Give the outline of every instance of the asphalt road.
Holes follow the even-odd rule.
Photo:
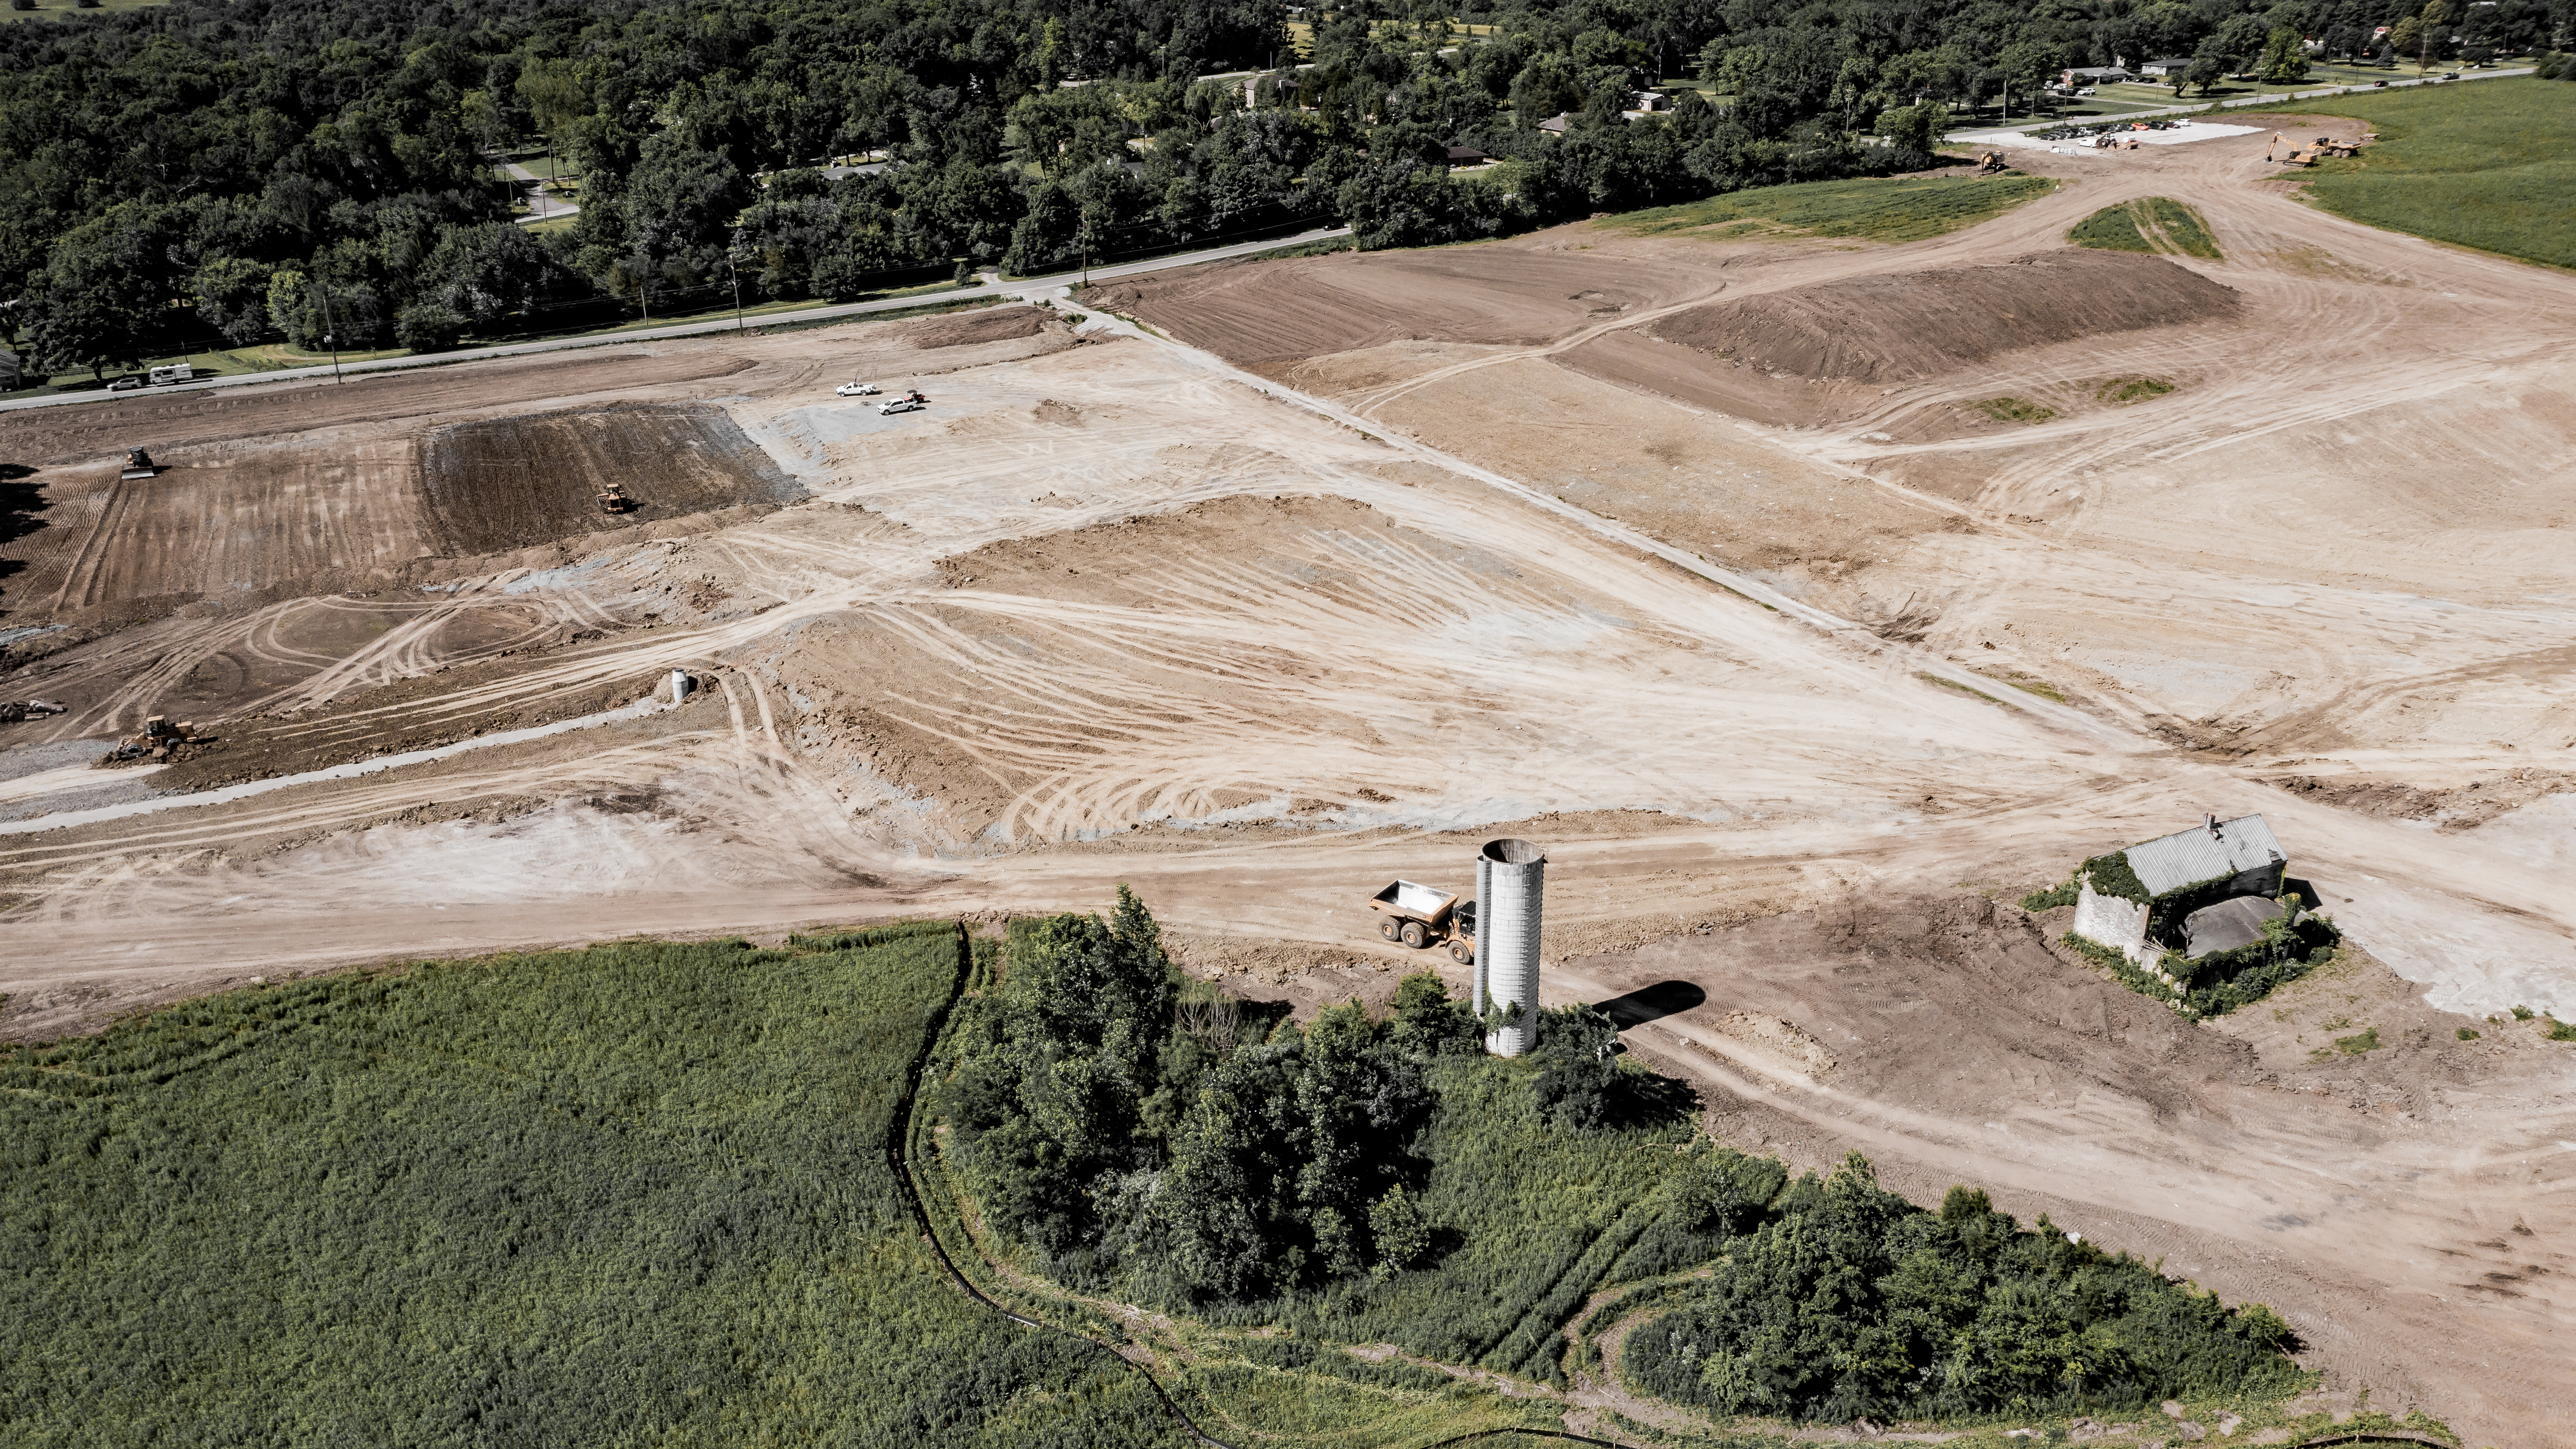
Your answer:
[[[543,184],[544,179],[525,166],[514,162],[502,163],[508,175],[521,185],[532,206],[531,214],[515,219],[522,225],[577,215],[580,209],[577,205],[548,194]]]
[[[1040,297],[1079,281],[1080,272],[1002,281],[986,273],[977,285],[952,291],[771,313],[740,325],[732,318],[347,364],[336,370],[340,374],[370,373],[734,331],[738,325],[763,327],[803,323],[983,299]],[[1347,227],[1322,229],[1088,270],[1090,279],[1097,281],[1204,263],[1350,235]],[[330,381],[336,369],[327,365],[232,375],[151,389],[155,394],[304,381]],[[133,395],[99,390],[0,401],[0,411],[77,404]]]

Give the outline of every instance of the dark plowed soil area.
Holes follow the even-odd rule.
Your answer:
[[[505,417],[439,429],[424,439],[422,477],[429,511],[439,534],[458,556],[492,553],[599,529],[612,521],[631,523],[704,512],[737,504],[773,505],[792,500],[799,488],[722,410],[707,404],[656,404]],[[615,483],[637,507],[621,516],[604,513],[596,495]]]
[[[1833,281],[1689,309],[1654,323],[1651,335],[1724,359],[1801,377],[1869,383],[1899,382],[1939,375],[2012,351],[2094,336],[2236,318],[2241,308],[2240,294],[2162,258],[2111,252],[2063,251],[2026,256],[2004,265],[1956,268]]]
[[[1022,305],[987,308],[956,315],[927,318],[908,325],[902,336],[919,348],[931,349],[1018,339],[1037,335],[1052,321],[1060,320],[1048,309]]]

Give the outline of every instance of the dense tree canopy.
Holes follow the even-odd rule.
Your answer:
[[[1348,220],[1370,247],[1453,240],[1740,187],[1918,165],[1942,112],[2036,86],[2063,66],[2191,56],[2215,73],[2295,74],[2312,39],[2328,54],[2480,55],[2569,42],[2576,1],[2250,0],[1523,0],[1457,17],[1497,28],[1472,40],[1372,1],[1312,13],[1312,66],[1251,79],[1292,55],[1280,0],[663,1],[179,0],[165,7],[0,26],[0,301],[0,317],[60,366],[105,368],[136,356],[153,336],[379,340],[412,308],[415,330],[500,329],[591,298],[707,300],[740,277],[750,295],[840,297],[959,262],[1027,270],[1318,219]],[[580,213],[570,231],[504,241],[510,196],[490,153],[540,139],[581,173]],[[1717,101],[1626,120],[1637,86],[1692,71],[1717,87]],[[881,150],[889,168],[825,179],[817,162]],[[1452,142],[1506,162],[1469,176],[1447,170]]]

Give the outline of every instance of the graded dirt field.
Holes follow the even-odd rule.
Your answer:
[[[1482,839],[1518,833],[1548,847],[1547,1000],[1617,1001],[1630,1046],[1698,1085],[1720,1134],[1820,1167],[1856,1147],[1920,1201],[1959,1180],[2291,1319],[2335,1402],[2424,1408],[2481,1445],[2547,1442],[2576,1303],[2567,1281],[2576,1052],[2512,1006],[2576,1017],[2576,278],[2367,230],[2301,206],[2253,138],[2025,161],[2067,184],[1989,222],[1903,245],[1579,225],[1488,246],[1231,264],[1118,283],[1043,306],[609,349],[564,360],[0,414],[0,505],[0,699],[59,700],[67,712],[0,726],[0,1035],[39,1036],[249,975],[650,933],[772,935],[809,923],[1095,907],[1134,884],[1197,973],[1300,1006],[1384,1000],[1426,958],[1377,939],[1364,900],[1395,876],[1463,888]],[[2052,946],[2066,923],[2008,905],[2084,858],[2191,822],[2260,810],[2356,947],[2339,965],[2231,1018],[2189,1025]],[[2063,233],[2107,204],[2171,196],[2206,216],[2222,261],[2072,251]],[[148,774],[79,767],[150,713],[193,720],[208,737]],[[832,393],[850,379],[930,394],[918,413]],[[140,442],[172,471],[125,489],[114,464]],[[645,505],[629,516],[584,511],[603,480]]]

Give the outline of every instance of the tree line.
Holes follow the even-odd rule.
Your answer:
[[[97,373],[172,341],[430,348],[608,310],[706,304],[738,285],[746,298],[850,297],[896,280],[989,265],[1020,272],[1317,221],[1349,222],[1367,247],[1452,241],[1744,187],[1922,166],[1953,108],[2034,90],[2064,66],[2213,51],[2237,65],[2289,32],[2356,54],[2414,39],[2466,54],[2564,40],[2576,0],[2506,0],[2452,13],[2399,0],[2055,0],[2035,8],[1988,0],[1538,0],[1432,18],[1368,0],[1311,14],[1311,63],[1299,69],[1280,0],[894,0],[561,4],[546,0],[180,0],[163,7],[0,26],[0,320],[42,361]],[[567,230],[516,227],[496,156],[538,142],[580,175],[579,214]],[[1638,115],[1637,90],[1689,72],[1714,90]],[[1452,143],[1503,163],[1453,175]],[[817,165],[857,154],[885,156],[882,170]]]

